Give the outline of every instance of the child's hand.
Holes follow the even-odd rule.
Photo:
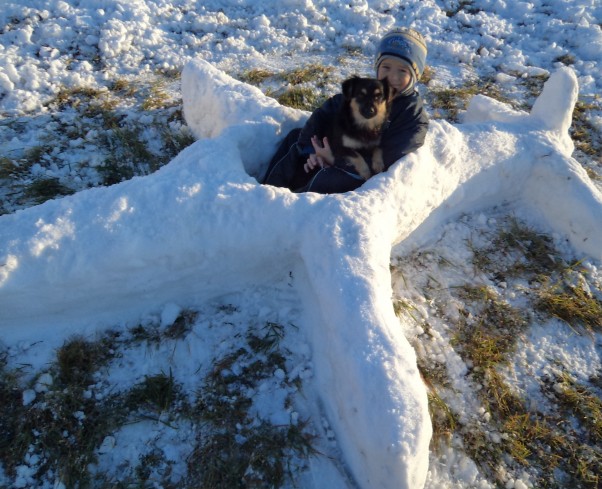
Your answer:
[[[305,173],[308,173],[319,167],[323,168],[334,164],[334,156],[329,145],[328,139],[324,137],[322,143],[317,136],[313,136],[311,139],[312,146],[314,147],[315,153],[310,155],[304,166]]]

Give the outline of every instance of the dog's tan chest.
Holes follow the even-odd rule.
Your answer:
[[[367,141],[354,138],[348,135],[342,135],[342,143],[343,147],[356,150],[369,149],[378,146],[380,142],[380,137],[373,140]]]

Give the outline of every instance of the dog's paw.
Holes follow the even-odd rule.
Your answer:
[[[382,152],[381,148],[376,148],[373,153],[372,158],[372,169],[375,175],[376,174],[384,171],[385,168],[383,158]]]
[[[368,180],[372,175],[370,168],[367,163],[362,156],[356,153],[356,156],[350,156],[346,158],[347,164],[351,166],[360,177],[365,180]]]

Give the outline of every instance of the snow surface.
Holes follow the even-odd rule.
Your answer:
[[[40,369],[55,348],[73,333],[92,334],[108,326],[133,324],[155,313],[167,325],[184,308],[201,308],[219,297],[227,297],[264,317],[294,319],[300,330],[298,340],[288,345],[301,364],[311,363],[312,394],[336,437],[346,469],[315,460],[303,482],[307,488],[389,488],[454,487],[443,467],[429,467],[430,424],[426,393],[416,366],[416,357],[393,310],[389,266],[392,247],[401,254],[437,238],[446,224],[459,216],[504,204],[568,239],[576,252],[598,263],[602,258],[602,195],[571,155],[573,148],[567,133],[578,92],[592,94],[601,91],[602,9],[596,1],[557,2],[480,2],[489,12],[447,18],[442,7],[451,2],[415,1],[391,16],[395,1],[352,2],[343,6],[331,1],[227,2],[86,0],[78,3],[30,1],[25,5],[10,2],[3,7],[0,20],[7,27],[0,49],[0,105],[7,114],[40,110],[45,100],[63,85],[102,84],[102,77],[88,61],[75,62],[67,71],[65,50],[74,44],[101,56],[108,74],[183,68],[182,91],[185,118],[198,140],[157,173],[107,188],[96,188],[0,217],[0,332],[12,355]],[[386,28],[401,22],[414,24],[429,38],[429,62],[452,78],[467,76],[456,63],[473,64],[482,75],[502,69],[518,77],[553,72],[531,113],[521,112],[483,96],[473,98],[461,125],[432,120],[426,146],[347,195],[293,194],[285,190],[258,185],[254,177],[261,174],[280,136],[304,121],[308,114],[280,106],[261,92],[226,75],[224,69],[247,63],[275,66],[285,53],[296,52],[318,57],[342,47],[357,47],[369,52]],[[173,460],[185,458],[186,441],[161,426],[132,426],[105,440],[100,450],[107,466],[136,454],[127,452],[128,440],[155,436],[176,447]],[[194,355],[178,357],[178,378],[187,383],[231,331],[217,332],[197,326],[188,348]],[[152,366],[169,364],[165,350],[113,372],[115,385],[139,378]],[[454,475],[465,488],[479,480],[473,463],[460,458]],[[571,69],[555,64],[550,59],[569,53],[577,58]],[[532,332],[544,348],[559,348],[562,342],[546,344],[545,333]],[[36,388],[24,393],[24,403],[35,402]],[[11,19],[25,17],[29,20],[17,26]],[[575,357],[582,351],[575,343]]]

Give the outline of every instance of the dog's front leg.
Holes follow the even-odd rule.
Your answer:
[[[372,169],[375,175],[376,174],[381,172],[385,169],[384,165],[382,149],[378,147],[374,149],[372,156]]]
[[[369,166],[363,157],[358,153],[354,151],[352,155],[348,155],[346,158],[346,162],[352,166],[359,175],[361,177],[365,180],[368,180],[372,175],[371,171]]]

